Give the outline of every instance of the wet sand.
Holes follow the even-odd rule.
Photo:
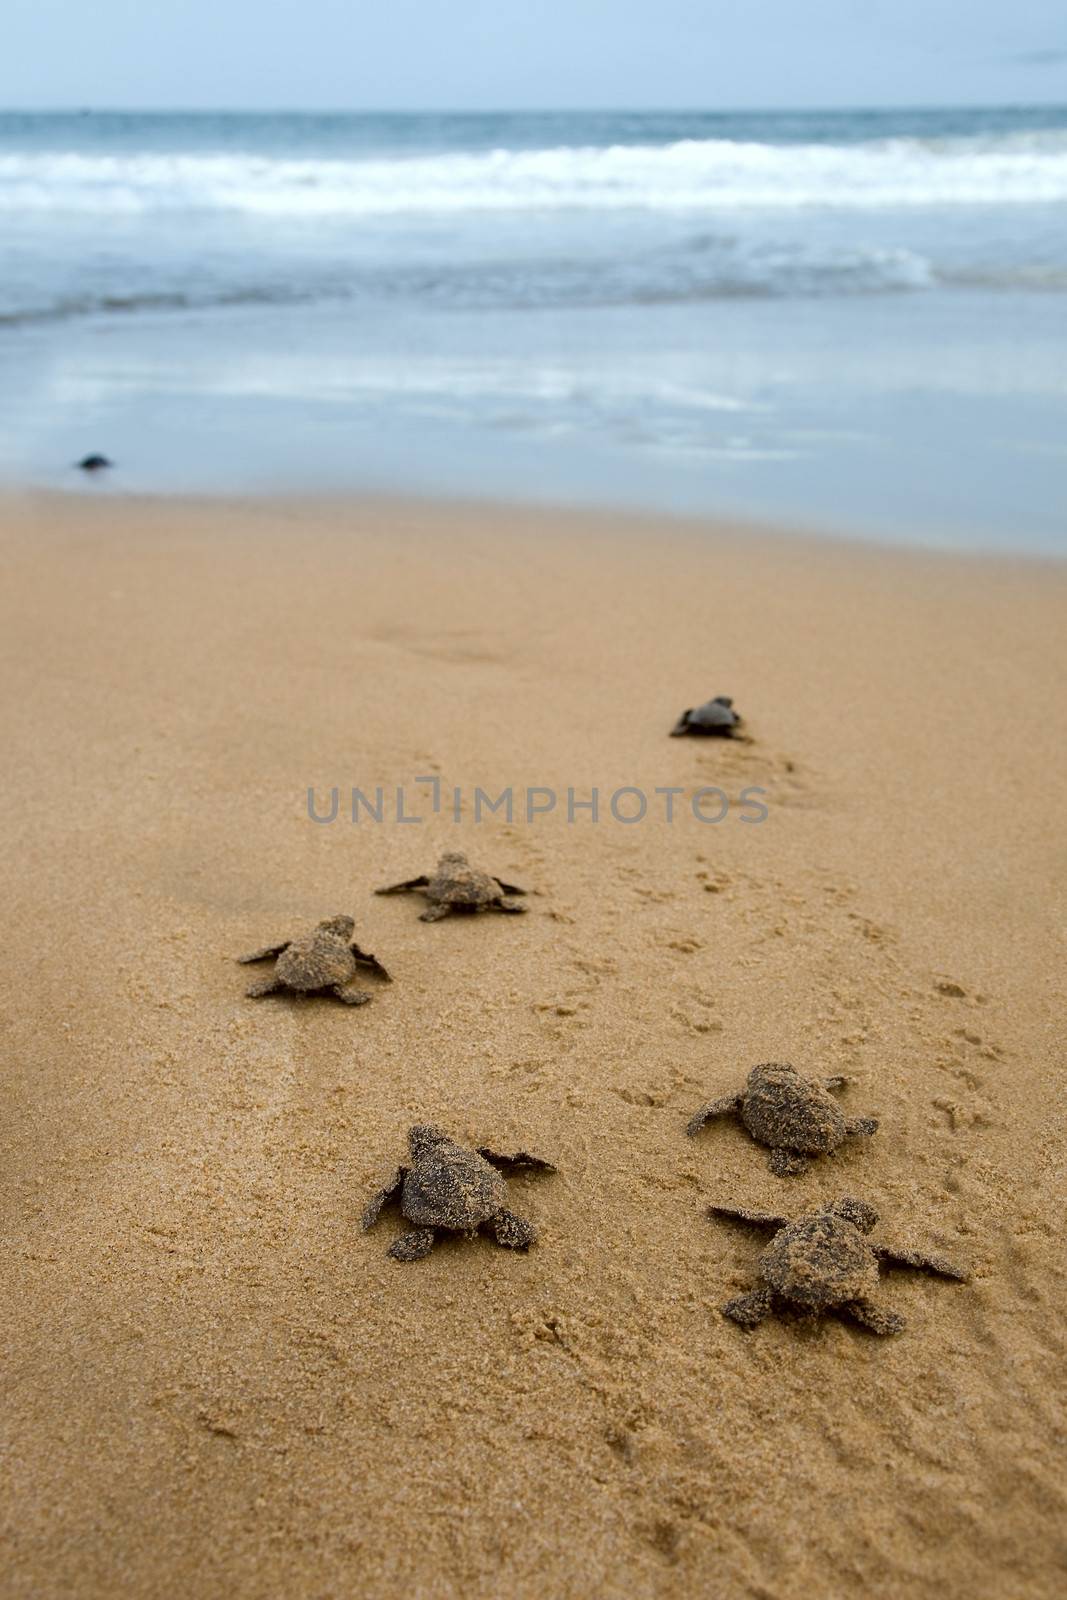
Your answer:
[[[898,552],[632,519],[405,504],[187,503],[41,495],[1,505],[4,794],[2,1064],[2,1591],[12,1596],[560,1597],[1043,1596],[1062,1592],[1067,1554],[1063,1457],[1063,730],[1067,572],[1051,565]],[[711,1202],[798,1213],[845,1193],[877,1205],[880,1237],[929,1243],[973,1268],[966,1287],[902,1270],[884,1275],[884,1302],[909,1320],[901,1337],[880,1340],[843,1321],[772,1320],[745,1334],[717,1309],[752,1283],[762,1236],[707,1219]],[[397,1215],[360,1234],[361,1206],[420,1118],[476,1143],[527,1146],[558,1164],[558,1176],[512,1180],[513,1205],[541,1231],[528,1255],[457,1239],[412,1266],[386,1258]],[[797,1177],[780,1179],[736,1122],[684,1137],[686,1118],[764,1059],[853,1078],[841,1104],[883,1126]],[[395,978],[357,1011],[328,1000],[246,999],[237,954],[343,910]],[[530,915],[420,923],[420,902],[371,894],[458,847],[529,894]],[[753,743],[668,738],[683,706],[732,692]],[[348,791],[382,785],[383,822],[346,820]],[[472,820],[473,794],[512,786],[517,810]],[[609,797],[624,787],[648,794],[644,821],[613,821]],[[721,788],[733,804],[718,825],[692,814],[697,789]],[[526,823],[521,805],[529,787],[555,790],[557,809]],[[342,813],[331,825],[308,819],[307,787],[323,807],[336,784]],[[766,821],[746,825],[737,801],[752,786],[765,791]],[[565,805],[600,789],[600,821]],[[422,823],[395,821],[396,785]],[[417,776],[443,782],[440,815]],[[673,823],[656,788],[678,789]]]

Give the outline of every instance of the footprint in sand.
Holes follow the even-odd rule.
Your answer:
[[[822,801],[806,769],[792,757],[773,754],[751,741],[733,740],[717,742],[714,750],[700,751],[696,764],[705,780],[724,790],[734,806],[740,805],[741,791],[751,788],[763,789],[765,793],[760,797],[772,813],[775,807],[808,808],[820,805]]]
[[[683,1031],[698,1035],[722,1032],[724,1024],[714,1013],[715,1002],[701,991],[690,988],[670,1010],[670,1015]]]
[[[505,635],[494,635],[478,629],[456,629],[422,630],[396,625],[376,629],[367,636],[371,641],[417,656],[448,664],[465,665],[477,664],[507,665],[514,655]]]
[[[964,985],[953,979],[945,976],[937,976],[934,981],[934,989],[936,993],[946,998],[963,1000],[975,1005],[984,1005],[988,1003],[988,996],[977,992],[972,993],[967,990]]]
[[[986,1101],[976,1097],[968,1100],[945,1097],[935,1097],[931,1103],[935,1109],[943,1114],[951,1131],[955,1132],[970,1128],[985,1128],[994,1126],[997,1120],[992,1106]]]

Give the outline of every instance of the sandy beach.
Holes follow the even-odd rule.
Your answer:
[[[203,501],[36,494],[0,504],[4,750],[2,1077],[2,1591],[11,1597],[210,1595],[388,1600],[894,1596],[1025,1600],[1062,1593],[1067,1555],[1063,1447],[1063,839],[1066,571],[1056,564],[885,550],[679,522],[434,504]],[[798,1214],[849,1193],[876,1205],[884,1238],[920,1241],[968,1264],[972,1283],[887,1271],[883,1298],[909,1325],[882,1340],[843,1320],[772,1319],[746,1334],[718,1309],[753,1283],[762,1236],[707,1218],[713,1202]],[[386,1257],[397,1216],[362,1234],[361,1207],[419,1119],[437,1121],[464,1142],[536,1150],[559,1174],[511,1179],[513,1204],[541,1234],[527,1255],[458,1238],[411,1266]],[[785,1180],[735,1121],[685,1138],[688,1115],[768,1059],[852,1079],[841,1103],[882,1128]],[[249,1001],[236,955],[342,911],[395,978],[357,1011],[326,999]],[[530,914],[420,922],[416,900],[375,898],[376,886],[425,872],[450,847],[528,891]],[[720,692],[735,696],[751,743],[668,738],[679,711]],[[384,819],[351,821],[346,796],[382,786]],[[477,789],[515,792],[515,813],[472,817]],[[643,820],[615,821],[609,798],[625,788],[649,797]],[[710,787],[728,796],[721,823],[697,818],[692,795]],[[762,789],[767,819],[743,822],[740,795]],[[322,807],[338,787],[338,820],[310,820],[308,787]],[[528,790],[560,797],[527,822]],[[598,788],[601,815],[566,810]],[[397,786],[421,822],[395,820]]]

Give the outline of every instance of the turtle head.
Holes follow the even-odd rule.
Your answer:
[[[354,919],[347,915],[339,915],[329,919],[326,919],[319,924],[319,928],[324,932],[335,935],[346,942],[352,938],[355,927]]]
[[[412,1156],[416,1159],[426,1156],[443,1143],[448,1142],[448,1136],[437,1126],[429,1124],[414,1125],[409,1131],[408,1138]]]
[[[878,1221],[878,1214],[872,1206],[860,1200],[846,1197],[833,1204],[829,1209],[833,1215],[851,1223],[862,1233],[869,1233]]]
[[[460,868],[464,868],[468,866],[468,859],[465,853],[457,851],[451,851],[445,853],[441,858],[441,867]]]

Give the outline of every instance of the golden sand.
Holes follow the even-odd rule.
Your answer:
[[[0,509],[5,777],[2,1030],[2,1589],[10,1596],[456,1597],[1034,1597],[1062,1593],[1067,1548],[1063,1464],[1063,726],[1067,575],[1054,566],[861,548],[603,517],[405,505],[197,504],[49,497],[10,500]],[[801,1212],[850,1192],[877,1205],[885,1237],[907,1235],[972,1266],[969,1286],[902,1271],[883,1276],[884,1302],[909,1320],[901,1337],[880,1340],[837,1318],[737,1329],[717,1308],[752,1284],[761,1237],[707,1218],[710,1202]],[[361,1234],[359,1212],[416,1119],[437,1120],[463,1141],[536,1150],[559,1176],[511,1180],[512,1204],[541,1231],[527,1255],[457,1238],[413,1266],[385,1257],[396,1216]],[[784,1180],[735,1121],[685,1138],[686,1118],[764,1059],[854,1078],[842,1106],[881,1118],[881,1131]],[[248,999],[235,955],[342,911],[395,978],[358,1011],[324,1000]],[[451,846],[530,893],[530,914],[419,922],[417,899],[373,897],[375,886],[424,872]],[[679,788],[673,824],[657,799],[640,825],[566,817],[565,795]],[[753,743],[668,738],[678,711],[718,692],[735,695]],[[694,789],[766,790],[766,822],[696,820]],[[386,821],[344,820],[351,786],[385,788]],[[516,793],[515,818],[470,815],[474,788]],[[309,821],[307,787],[343,796],[338,822]],[[531,786],[559,793],[557,810],[526,823],[520,803]],[[434,774],[449,804],[435,817],[415,777]],[[392,821],[397,784],[426,821]]]

